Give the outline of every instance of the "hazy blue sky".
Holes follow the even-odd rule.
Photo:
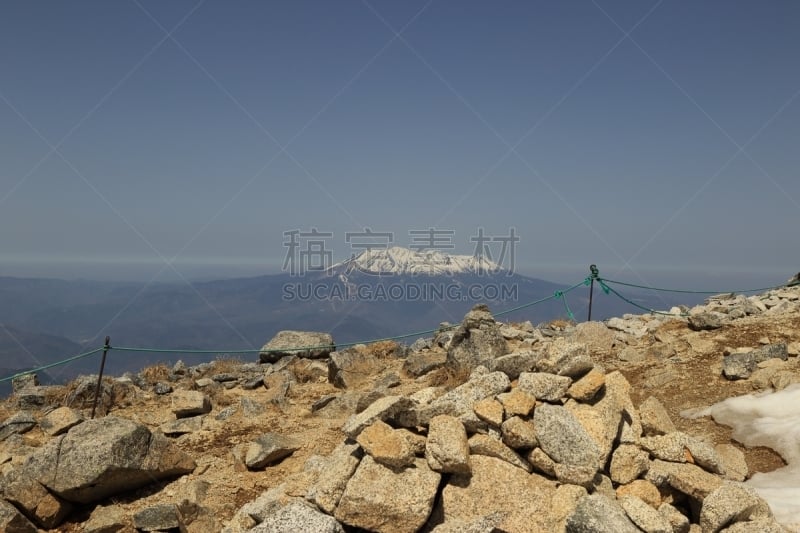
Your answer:
[[[723,271],[703,281],[780,283],[800,268],[797,233],[800,209],[800,10],[798,2],[590,1],[542,2],[391,1],[245,2],[117,1],[43,2],[22,0],[2,2],[0,21],[0,274],[148,279],[262,273],[279,271],[285,257],[284,230],[330,231],[334,260],[351,255],[344,233],[365,228],[395,233],[395,245],[409,245],[409,231],[433,228],[454,231],[455,252],[470,254],[478,227],[497,237],[514,227],[521,240],[516,249],[517,271],[566,282],[584,274],[590,262],[610,277],[657,284],[701,279],[694,272]]]

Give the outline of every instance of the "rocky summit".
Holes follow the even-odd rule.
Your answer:
[[[129,532],[139,531],[252,532],[590,532],[790,532],[791,523],[778,523],[770,503],[745,480],[785,465],[782,457],[767,447],[748,448],[732,439],[731,430],[708,417],[683,417],[727,398],[753,392],[785,389],[800,381],[800,288],[794,286],[755,296],[717,295],[696,308],[674,308],[669,315],[627,315],[602,322],[499,323],[486,306],[476,306],[458,325],[444,325],[436,335],[406,347],[390,341],[338,349],[329,334],[287,330],[268,340],[256,361],[221,359],[212,363],[156,365],[137,374],[104,378],[99,392],[92,375],[61,386],[40,386],[34,375],[17,378],[13,394],[0,405],[0,531]],[[100,400],[94,420],[90,418],[95,395]]]

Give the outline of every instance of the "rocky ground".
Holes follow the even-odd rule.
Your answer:
[[[7,531],[245,531],[519,532],[534,531],[782,531],[764,501],[740,482],[756,472],[772,471],[785,463],[769,448],[746,448],[731,440],[730,430],[708,418],[686,419],[679,413],[752,391],[784,388],[800,380],[800,288],[794,287],[752,297],[721,295],[694,309],[672,309],[689,317],[628,315],[601,323],[500,324],[483,307],[472,310],[460,325],[442,327],[440,334],[405,347],[389,342],[331,352],[333,340],[324,334],[282,333],[266,345],[259,361],[222,360],[197,366],[151,367],[137,375],[105,378],[96,420],[89,420],[96,377],[81,378],[65,386],[40,387],[32,377],[17,379],[14,394],[0,404],[0,530]],[[313,350],[289,351],[292,346],[316,346]]]

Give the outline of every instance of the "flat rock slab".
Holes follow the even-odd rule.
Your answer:
[[[572,383],[572,379],[567,376],[559,376],[547,373],[532,373],[524,372],[519,375],[518,389],[529,394],[538,400],[552,401],[556,401],[562,398],[566,393]]]
[[[211,411],[211,403],[209,397],[203,393],[198,391],[178,390],[173,393],[171,397],[172,401],[172,410],[177,418],[182,418],[204,414]]]
[[[158,480],[192,472],[196,466],[192,458],[171,444],[167,438],[159,433],[152,433],[147,427],[129,420],[110,416],[101,419],[89,420],[71,429],[67,434],[55,438],[35,451],[23,467],[24,471],[61,498],[74,503],[89,503],[121,492],[135,489]]]
[[[488,369],[495,371],[500,371],[504,373],[511,379],[517,379],[522,372],[531,372],[535,367],[537,362],[542,356],[538,353],[527,350],[522,352],[517,352],[502,356],[488,361]]]
[[[593,368],[585,375],[573,383],[569,388],[567,392],[568,396],[580,402],[586,402],[595,397],[605,384],[605,374]]]
[[[60,499],[49,492],[45,487],[25,473],[17,470],[7,473],[3,481],[3,492],[5,499],[12,503],[38,524],[47,529],[52,529],[59,525],[74,508],[71,504]]]
[[[641,422],[644,436],[661,435],[676,431],[676,428],[665,408],[661,402],[654,397],[650,396],[639,407]]]
[[[640,533],[641,531],[628,517],[623,509],[614,501],[600,494],[594,494],[581,498],[575,510],[567,519],[566,528],[566,533]]]
[[[365,456],[345,489],[334,515],[340,522],[352,526],[382,533],[413,533],[419,530],[426,522],[433,506],[441,476],[429,468],[425,459],[417,459],[413,466],[399,471],[395,471],[376,462],[369,456]]]
[[[342,443],[330,454],[315,483],[308,491],[307,498],[316,504],[319,508],[327,513],[332,514],[337,506],[350,478],[358,467],[362,454],[359,445]]]
[[[261,362],[268,363],[276,362],[285,356],[292,355],[303,358],[326,358],[336,349],[331,335],[323,332],[313,332],[285,330],[277,333],[268,343],[263,346],[259,355]]]
[[[625,496],[619,500],[619,503],[626,513],[631,521],[640,528],[648,533],[673,533],[673,528],[668,518],[641,499],[634,496]]]
[[[37,533],[37,528],[26,518],[11,504],[0,498],[0,531],[11,533]]]
[[[268,433],[259,437],[254,441],[249,444],[246,454],[245,461],[246,466],[250,469],[261,469],[268,465],[288,456],[301,447],[301,443],[293,438],[274,433]]]
[[[266,516],[263,522],[248,531],[255,533],[296,533],[304,531],[318,533],[344,533],[344,530],[337,520],[332,517],[322,513],[301,501],[294,501],[272,514]]]
[[[377,400],[369,406],[363,411],[350,417],[342,427],[342,431],[350,438],[355,439],[366,427],[379,420],[386,421],[398,414],[410,410],[414,405],[414,401],[406,397],[393,395],[394,396],[386,396]]]
[[[479,434],[475,434],[470,438],[468,442],[471,454],[492,457],[502,460],[516,467],[523,469],[527,472],[531,472],[532,468],[530,464],[512,449],[496,438],[487,435]]]
[[[135,528],[142,531],[160,531],[178,528],[182,525],[178,509],[175,504],[158,504],[146,508],[134,514],[133,521]]]
[[[84,416],[78,411],[69,407],[59,407],[46,415],[41,421],[40,426],[48,435],[53,436],[59,435],[66,432],[73,427],[84,421]]]
[[[695,331],[712,330],[722,327],[726,316],[720,313],[703,312],[689,317],[688,322],[689,328]]]
[[[417,352],[410,354],[403,364],[403,370],[409,375],[413,377],[419,377],[446,364],[447,356],[446,352],[440,351],[430,351],[428,352]]]
[[[513,533],[554,531],[554,525],[550,511],[551,501],[556,489],[555,483],[535,474],[531,474],[500,459],[481,455],[473,455],[471,459],[472,467],[471,475],[453,475],[443,490],[440,502],[441,508],[436,511],[445,524],[455,520],[470,520],[482,518],[493,513],[504,514],[503,521],[496,527],[501,531]]]
[[[195,417],[182,418],[164,423],[160,426],[160,430],[166,435],[171,436],[178,436],[184,434],[196,432],[202,430],[202,422],[203,416],[193,416]]]
[[[668,482],[671,487],[699,501],[703,500],[712,492],[718,488],[723,484],[723,479],[708,472],[697,466],[686,463],[666,463],[668,466]]]
[[[473,410],[475,403],[486,398],[494,397],[510,388],[510,380],[504,372],[492,372],[471,379],[440,397],[429,404],[421,407],[417,411],[417,425],[427,425],[432,418],[438,415],[449,415],[459,417],[469,432],[487,424],[477,417]]]
[[[44,406],[47,401],[46,392],[49,387],[43,386],[27,386],[15,392],[14,396],[16,400],[17,408],[22,409],[36,409]]]
[[[458,418],[446,415],[439,415],[430,420],[425,454],[429,467],[437,472],[466,474],[470,472],[470,451],[465,428]]]
[[[534,425],[536,429],[536,435],[542,450],[556,462],[578,466],[596,467],[601,456],[601,450],[597,443],[571,412],[564,407],[547,404],[543,404],[535,409],[534,416]]]
[[[497,395],[497,400],[502,404],[504,411],[505,417],[520,416],[528,416],[535,407],[536,399],[534,396],[517,388],[509,392],[503,393]]]
[[[400,430],[396,430],[384,422],[378,420],[363,430],[358,436],[356,440],[366,453],[378,462],[387,466],[395,468],[402,468],[412,465],[415,460],[414,451],[408,441],[403,435]]]
[[[569,341],[563,338],[557,338],[547,347],[545,357],[538,361],[536,367],[538,371],[543,372],[576,378],[586,373],[594,367],[594,363],[589,355],[585,344],[577,342]]]
[[[98,506],[91,514],[90,519],[83,524],[83,533],[115,533],[130,527],[130,520],[127,516],[127,514],[121,507],[114,505],[109,506]]]
[[[703,502],[699,519],[699,523],[703,530],[716,532],[735,522],[748,520],[752,517],[767,518],[772,516],[769,506],[753,489],[744,485],[738,485],[731,483],[725,483],[710,493]]]
[[[22,411],[11,416],[0,424],[0,442],[15,434],[21,434],[31,430],[36,424],[36,420],[30,412]]]

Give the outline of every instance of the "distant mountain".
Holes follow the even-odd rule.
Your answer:
[[[416,251],[400,247],[394,247],[386,249],[367,250],[353,258],[330,267],[329,272],[345,272],[358,271],[363,273],[377,275],[426,275],[431,276],[467,274],[497,273],[502,271],[501,267],[484,256],[471,256],[446,254],[438,250],[420,250]]]
[[[339,344],[406,334],[436,328],[442,321],[458,322],[475,303],[486,302],[495,314],[550,297],[566,286],[506,271],[484,258],[444,254],[438,251],[418,252],[402,248],[383,250],[372,250],[322,271],[299,276],[283,274],[186,284],[171,283],[145,284],[0,278],[0,315],[7,324],[25,333],[24,346],[51,346],[36,357],[45,362],[102,345],[104,336],[111,335],[112,345],[191,350],[258,349],[281,329],[330,331]],[[182,358],[195,362],[202,356],[183,354],[144,354],[114,351],[109,359],[110,372],[121,373],[163,360],[167,362]],[[567,307],[561,299],[553,299],[503,315],[502,320],[541,322],[568,315]],[[637,310],[616,298],[604,296],[596,289],[593,319],[601,319]],[[586,318],[589,288],[582,286],[565,295],[569,309],[579,321]],[[630,293],[643,306],[665,309],[678,302],[658,299],[648,295]],[[20,368],[26,360],[23,354],[9,348],[3,359],[3,367]],[[90,358],[85,365],[70,365],[58,375],[74,375],[73,370],[96,366],[96,359]],[[56,337],[68,342],[56,343]]]

